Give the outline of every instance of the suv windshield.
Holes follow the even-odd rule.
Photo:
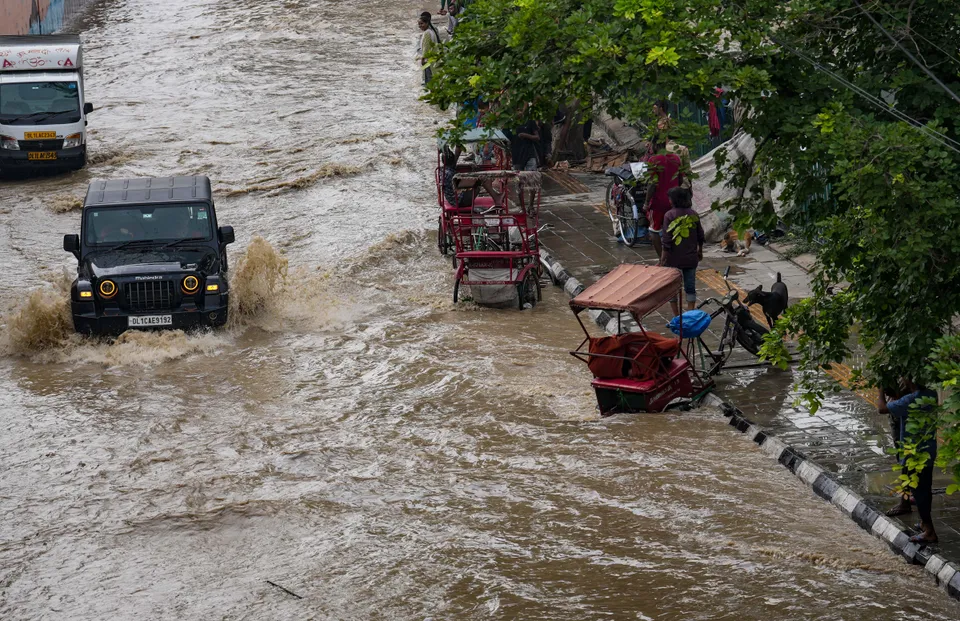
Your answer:
[[[24,83],[0,84],[0,124],[15,125],[36,125],[71,123],[81,120],[79,97],[77,82],[32,82]]]
[[[105,207],[88,209],[85,213],[84,228],[85,244],[97,246],[125,244],[131,242],[146,242],[167,243],[180,240],[208,241],[213,238],[209,206],[202,204],[186,204],[180,205],[130,207]]]

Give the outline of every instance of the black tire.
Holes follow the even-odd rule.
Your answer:
[[[638,237],[639,226],[638,219],[634,217],[632,203],[626,199],[621,199],[617,207],[617,216],[620,223],[621,233],[623,242],[629,247],[634,247],[638,241]]]
[[[740,325],[736,332],[736,340],[742,347],[754,356],[758,356],[761,347],[763,343],[763,338],[769,331],[768,329],[751,319]]]
[[[522,281],[518,286],[518,306],[520,310],[524,309],[525,305],[529,303],[533,308],[542,298],[542,294],[539,279],[534,269],[529,269],[525,275]]]
[[[613,204],[612,193],[614,186],[617,182],[616,178],[613,178],[608,185],[606,189],[605,196],[605,204],[608,214],[612,209]]]
[[[459,298],[459,290],[461,282],[461,278],[458,277],[455,282],[453,294],[453,302],[456,304]]]
[[[443,224],[443,217],[441,214],[438,218],[438,247],[439,251],[442,255],[446,255],[449,249],[447,241],[447,237],[445,234]]]

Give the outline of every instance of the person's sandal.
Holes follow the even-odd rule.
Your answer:
[[[933,539],[928,539],[925,533],[920,533],[920,534],[910,537],[909,542],[924,545],[932,545],[938,543],[938,539],[935,535]]]

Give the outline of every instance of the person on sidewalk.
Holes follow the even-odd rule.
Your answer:
[[[650,181],[647,189],[645,209],[650,222],[649,231],[650,238],[659,260],[662,256],[661,234],[663,227],[663,219],[665,215],[671,208],[668,196],[669,191],[683,184],[683,176],[681,170],[682,163],[680,157],[673,153],[663,153],[665,143],[654,144],[654,155],[648,158],[647,162],[649,171]]]
[[[705,235],[698,215],[692,207],[692,195],[689,189],[676,186],[667,193],[672,208],[663,216],[662,251],[661,265],[681,270],[687,310],[694,310],[696,306],[696,272],[698,264],[702,260]],[[675,316],[681,313],[677,300],[673,299],[670,304]]]
[[[458,25],[459,21],[457,17],[459,10],[456,0],[450,0],[448,7],[448,17],[447,32],[451,39],[454,35],[455,30]]]
[[[441,0],[441,6],[439,12],[440,15],[446,15],[447,13],[447,6],[455,0]]]
[[[432,16],[427,10],[421,13],[418,22],[418,26],[422,33],[418,50],[418,55],[420,64],[423,68],[423,85],[426,86],[432,77],[432,69],[427,66],[427,56],[439,46],[440,37],[436,27],[432,25]]]
[[[443,195],[446,202],[451,206],[459,208],[469,208],[474,204],[474,200],[479,194],[479,188],[483,187],[494,201],[495,206],[499,208],[503,206],[503,195],[494,189],[492,180],[486,179],[479,184],[474,186],[471,191],[458,192],[455,180],[457,172],[457,164],[463,148],[459,146],[452,148],[448,145],[443,148],[442,155],[443,169]]]
[[[538,146],[541,138],[536,121],[530,120],[515,130],[504,130],[504,134],[511,141],[511,153],[513,168],[517,171],[539,171]],[[533,208],[533,204],[536,199],[536,191],[532,190],[528,197],[523,197],[526,201],[526,206],[528,210]]]
[[[924,439],[908,432],[907,427],[911,404],[922,398],[937,399],[937,393],[915,383],[906,378],[903,382],[905,393],[901,398],[888,400],[883,388],[879,389],[880,405],[878,409],[881,414],[889,414],[896,423],[895,443],[900,444],[920,441],[918,451],[927,453],[929,457],[922,471],[918,473],[919,479],[914,494],[920,519],[921,533],[910,538],[912,543],[927,544],[937,543],[938,539],[932,520],[932,479],[937,450],[936,432],[932,433],[930,438]],[[908,510],[900,514],[909,513],[909,499],[905,497],[897,509],[907,508]],[[932,406],[922,406],[922,410],[929,411]],[[905,466],[905,458],[900,460],[901,465]]]
[[[680,157],[681,163],[680,171],[682,175],[683,182],[682,186],[692,190],[692,168],[690,156],[688,148],[676,141],[675,137],[672,134],[667,137],[665,149],[668,153],[672,153]]]

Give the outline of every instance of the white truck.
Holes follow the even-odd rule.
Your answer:
[[[85,103],[81,42],[77,35],[40,35],[36,36],[0,36],[0,172],[9,173],[40,168],[57,168],[80,169],[86,164],[86,118],[94,109],[90,103]]]

